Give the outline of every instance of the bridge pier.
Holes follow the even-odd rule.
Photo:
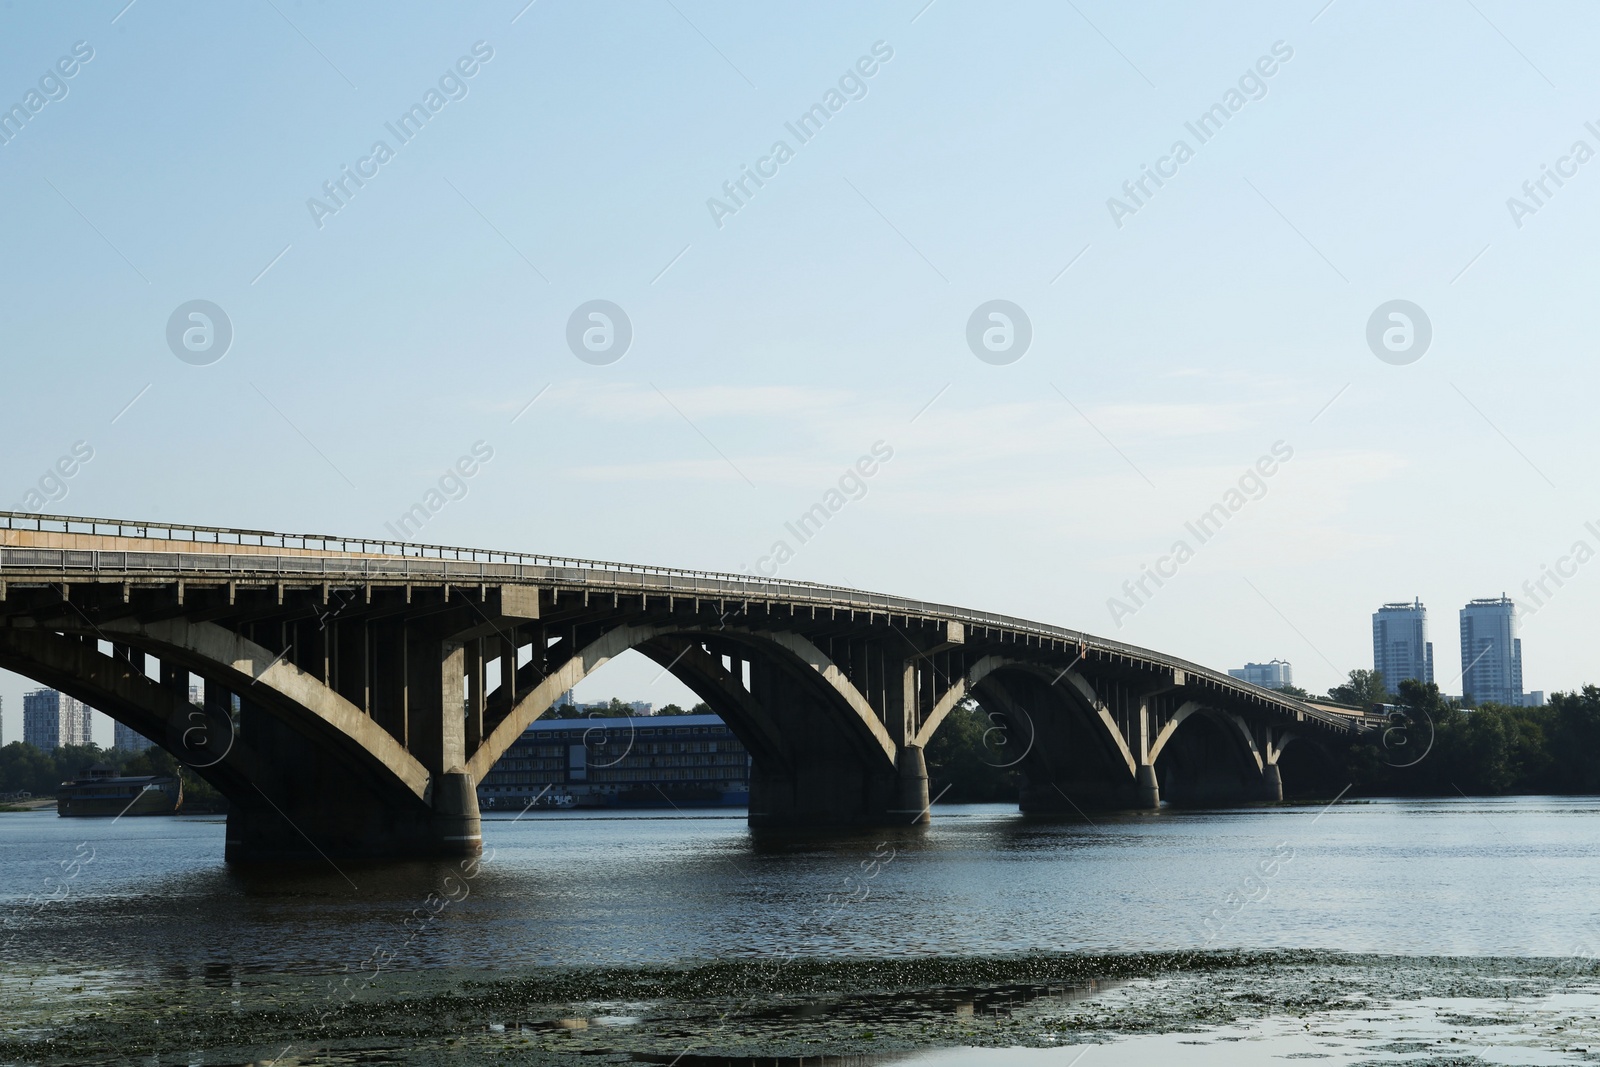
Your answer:
[[[887,657],[872,656],[881,683],[877,694],[888,706],[886,728],[869,705],[864,709],[877,729],[871,734],[861,728],[856,709],[845,704],[830,677],[845,681],[838,666],[814,648],[796,650],[794,658],[760,655],[749,657],[750,698],[783,741],[773,752],[755,758],[752,769],[749,826],[811,828],[924,824],[929,821],[927,769],[921,745],[908,743],[914,732],[903,725],[905,688],[910,672]],[[856,654],[865,663],[874,650],[856,649]]]
[[[343,738],[322,736],[318,721],[303,713],[291,716],[258,703],[275,695],[271,690],[246,688],[253,696],[240,702],[239,735],[260,756],[264,773],[252,781],[253,790],[234,799],[227,822],[226,857],[232,863],[469,857],[481,853],[481,823],[474,779],[464,768],[467,727],[463,699],[467,660],[464,644],[443,639],[418,627],[400,626],[395,643],[403,653],[382,667],[372,720],[396,723],[402,744],[352,760],[340,743]],[[327,685],[314,662],[310,673],[316,684]],[[335,694],[308,689],[303,699]],[[208,705],[213,691],[227,696],[208,679]],[[292,645],[282,666],[291,668]]]
[[[1280,770],[1276,763],[1267,763],[1263,769],[1262,795],[1264,800],[1275,802],[1281,802],[1284,798],[1282,779]]]
[[[866,768],[856,763],[836,760],[809,762],[788,772],[767,772],[757,763],[752,769],[748,824],[754,828],[815,828],[883,825],[909,822],[909,817],[895,812],[901,805],[900,782],[892,776],[868,773]]]
[[[905,823],[915,825],[926,825],[931,822],[929,784],[924,752],[921,746],[908,745],[899,747],[897,759],[898,783],[898,810],[892,814],[900,815]]]
[[[248,700],[240,702],[239,740],[248,745],[260,768],[247,792],[233,797],[227,820],[225,859],[233,864],[469,857],[481,853],[481,825],[475,787],[470,775],[459,769],[431,776],[421,799],[398,778],[363,772],[341,758],[333,746],[320,745]]]
[[[904,745],[900,750],[897,765],[889,774],[850,760],[808,761],[792,770],[775,772],[753,765],[748,823],[751,827],[824,828],[830,827],[927,825],[931,822],[928,777],[922,748]]]
[[[431,807],[418,804],[410,794],[384,797],[346,781],[338,785],[311,774],[285,783],[274,798],[262,793],[254,803],[247,798],[231,805],[227,819],[225,859],[232,864],[469,857],[481,854],[481,825],[475,789],[469,775],[457,773],[440,776],[435,784]]]
[[[1135,778],[1137,805],[1140,809],[1159,810],[1161,803],[1159,786],[1154,766],[1148,762],[1138,766]]]

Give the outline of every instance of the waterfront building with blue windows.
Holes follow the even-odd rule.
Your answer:
[[[538,807],[662,807],[747,806],[749,798],[750,759],[744,746],[720,718],[713,714],[553,718],[536,720],[518,738],[477,786],[480,810],[522,810],[532,801]]]

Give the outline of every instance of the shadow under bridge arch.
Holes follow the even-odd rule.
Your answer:
[[[927,822],[926,777],[919,748],[911,759],[891,734],[887,717],[833,660],[805,635],[789,631],[652,623],[613,625],[554,665],[488,734],[466,764],[475,780],[480,780],[530,723],[546,712],[561,695],[623,653],[635,649],[670,671],[726,722],[752,756],[750,822],[752,826],[813,826]]]

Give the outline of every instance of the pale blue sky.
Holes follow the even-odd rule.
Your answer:
[[[817,3],[779,8],[688,0],[357,6],[279,1],[222,5],[114,2],[0,8],[0,104],[18,102],[80,40],[95,54],[0,152],[7,254],[0,261],[0,350],[5,360],[0,483],[7,507],[80,439],[95,450],[54,511],[377,536],[478,440],[495,458],[424,528],[423,539],[736,571],[754,568],[792,520],[880,439],[895,455],[781,573],[1018,614],[1149,645],[1219,667],[1283,656],[1313,690],[1370,661],[1370,611],[1417,594],[1430,606],[1440,684],[1457,691],[1456,610],[1469,598],[1519,591],[1600,517],[1592,469],[1594,227],[1600,210],[1600,160],[1583,167],[1517,228],[1505,202],[1600,121],[1592,5],[1475,2],[1152,4]],[[1554,690],[1600,679],[1591,645],[1600,563],[1588,563],[1523,628],[1527,687]],[[1294,450],[1267,488],[1118,629],[1107,604],[1280,439]],[[1010,366],[980,362],[965,343],[967,316],[989,299],[1012,300],[1032,319],[1033,346]],[[198,298],[223,307],[235,330],[226,358],[205,367],[179,361],[164,340],[173,309]],[[566,348],[567,317],[593,298],[625,308],[635,339],[620,362],[590,366]],[[1392,298],[1421,305],[1435,335],[1420,361],[1393,367],[1367,349],[1367,317]],[[385,130],[480,41],[494,53],[408,144]],[[878,43],[894,53],[808,144],[785,130]],[[1205,145],[1184,129],[1279,43],[1293,54]],[[781,138],[795,155],[719,229],[705,203]],[[383,138],[396,151],[338,213],[316,225],[306,201]],[[1195,154],[1119,229],[1106,202],[1183,138]],[[672,700],[684,692],[646,665],[618,663],[583,695]],[[19,736],[21,679],[3,677],[5,741]]]

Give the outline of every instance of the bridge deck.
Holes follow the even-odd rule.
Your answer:
[[[819,611],[862,613],[958,624],[967,631],[989,631],[1024,644],[1076,647],[1084,655],[1181,672],[1194,682],[1342,731],[1362,730],[1360,712],[1315,706],[1177,657],[1079,631],[1000,614],[824,584],[734,574],[503,551],[198,526],[0,512],[0,601],[8,584],[91,581],[154,584],[222,582],[303,585],[529,585],[565,591],[788,606]]]

